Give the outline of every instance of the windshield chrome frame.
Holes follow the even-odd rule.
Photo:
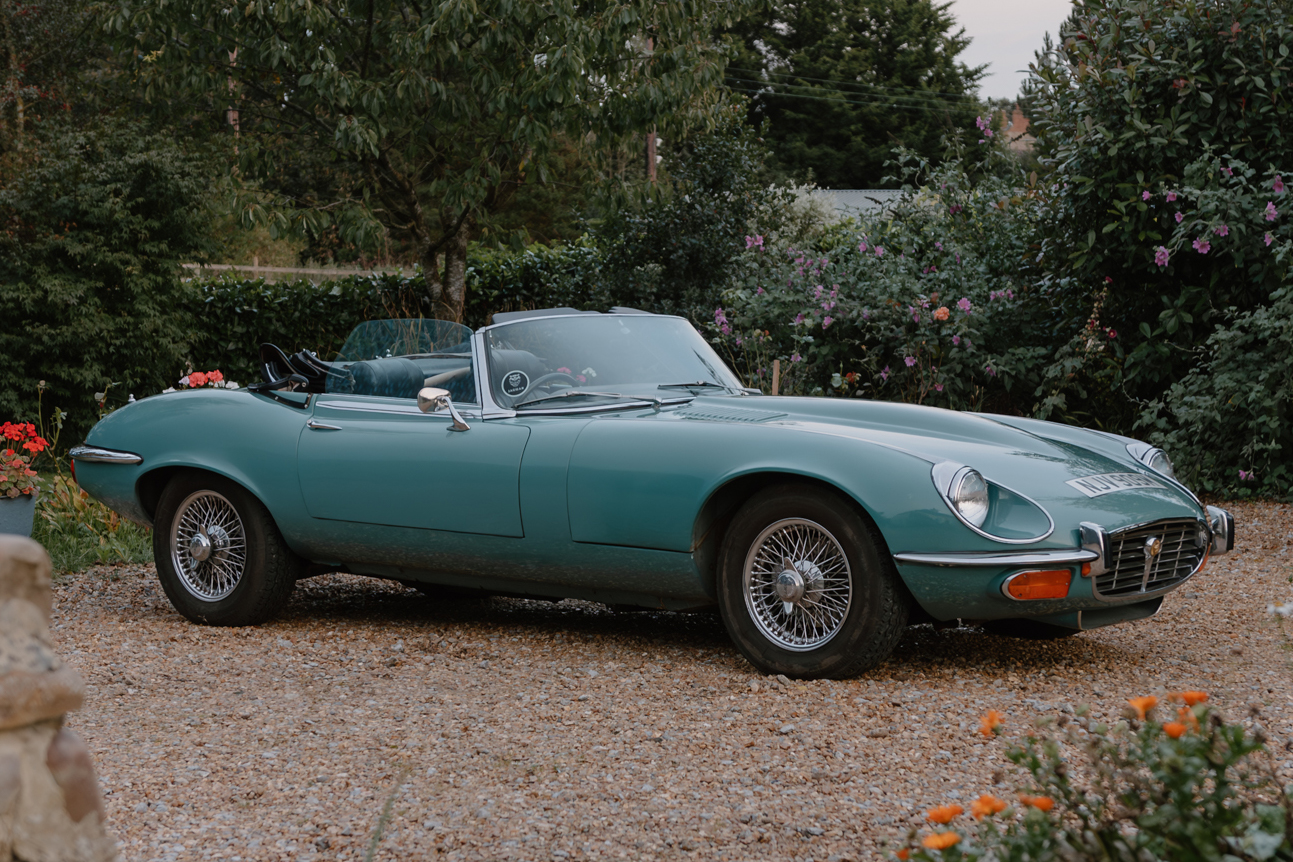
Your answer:
[[[539,318],[528,318],[489,325],[476,330],[472,340],[475,367],[485,372],[475,376],[481,407],[481,418],[485,420],[526,416],[547,416],[633,410],[645,407],[655,409],[655,402],[637,399],[632,396],[624,396],[625,400],[595,405],[584,405],[560,408],[550,407],[520,411],[499,405],[493,398],[492,387],[488,385],[491,373],[486,335],[491,330],[529,322],[559,318],[584,318],[592,315],[586,314],[556,314]],[[651,314],[618,315],[604,313],[603,317],[649,317],[679,319],[691,325],[684,317],[677,315]],[[666,406],[688,403],[698,395],[693,395],[658,400]]]

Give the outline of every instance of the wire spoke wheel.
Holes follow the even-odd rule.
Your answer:
[[[206,602],[214,602],[228,597],[239,586],[247,567],[247,538],[243,523],[234,505],[224,496],[212,490],[199,490],[187,496],[179,505],[172,520],[170,540],[172,565],[183,587],[196,598]]]
[[[814,521],[802,519],[783,519],[770,524],[754,540],[745,559],[743,575],[743,595],[750,617],[764,636],[783,649],[794,652],[805,652],[817,649],[832,640],[843,628],[853,600],[853,580],[848,558],[840,542],[825,528]]]

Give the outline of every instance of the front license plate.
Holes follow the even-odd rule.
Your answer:
[[[1091,476],[1067,481],[1066,483],[1085,495],[1092,498],[1117,491],[1167,487],[1159,481],[1139,473],[1114,473]]]

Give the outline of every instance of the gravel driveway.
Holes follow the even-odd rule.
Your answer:
[[[229,630],[189,625],[169,608],[150,566],[105,568],[66,578],[56,587],[55,634],[61,653],[89,682],[87,706],[68,720],[93,750],[106,791],[109,819],[127,860],[388,859],[585,859],[825,860],[876,858],[884,841],[900,837],[932,805],[1012,788],[1007,743],[1037,718],[1090,702],[1098,714],[1117,715],[1128,696],[1186,688],[1204,689],[1232,715],[1258,703],[1264,724],[1280,739],[1293,734],[1293,658],[1266,606],[1293,598],[1293,508],[1276,504],[1236,504],[1239,546],[1174,595],[1156,618],[1047,644],[1003,639],[968,628],[911,628],[887,664],[854,681],[794,683],[758,675],[738,656],[716,615],[612,612],[599,604],[509,601],[438,603],[396,584],[332,575],[302,583],[284,618],[260,628]],[[988,707],[1007,713],[1005,737],[988,741],[974,731]]]

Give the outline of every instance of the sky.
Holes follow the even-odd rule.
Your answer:
[[[1018,94],[1020,85],[1026,76],[1025,71],[1039,49],[1047,32],[1054,38],[1071,8],[1070,0],[953,0],[951,11],[972,41],[959,59],[971,67],[987,63],[989,67],[981,84],[980,95],[985,98],[1012,98]]]

